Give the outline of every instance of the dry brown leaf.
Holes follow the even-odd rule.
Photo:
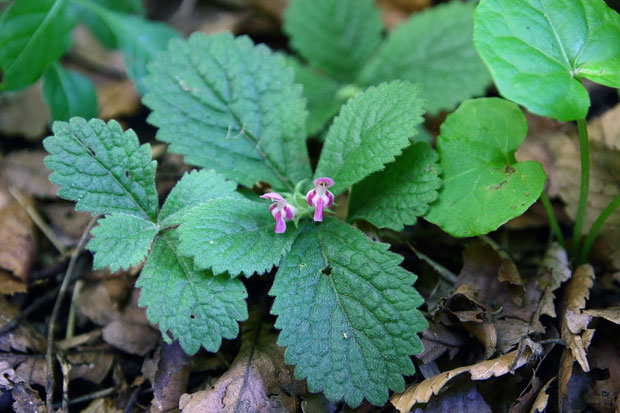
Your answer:
[[[448,412],[471,413],[492,413],[492,409],[486,402],[474,385],[470,383],[469,385],[454,386],[449,389],[438,398],[432,398],[424,410],[416,408],[415,413],[444,413]]]
[[[101,398],[92,401],[85,409],[81,410],[81,413],[122,413],[124,409],[118,409],[115,405],[113,400],[109,398]]]
[[[92,218],[92,214],[88,212],[76,211],[74,203],[54,202],[41,207],[43,213],[47,218],[49,223],[53,229],[60,233],[59,238],[68,245],[74,246],[77,240],[81,237],[86,227]]]
[[[55,198],[58,188],[57,186],[50,182],[48,178],[51,172],[45,165],[43,161],[47,154],[47,152],[40,150],[32,150],[28,151],[17,151],[9,153],[2,161],[0,168],[0,176],[4,178],[9,185],[17,188],[26,194],[44,198]]]
[[[178,341],[174,341],[171,345],[164,343],[159,347],[154,358],[157,359],[157,367],[153,377],[149,378],[152,382],[154,393],[154,397],[151,403],[151,413],[166,412],[178,408],[180,397],[185,393],[190,372],[189,359],[181,347]]]
[[[0,351],[10,352],[13,349],[25,353],[31,350],[38,353],[45,352],[46,344],[45,338],[33,327],[29,324],[22,322],[14,329],[0,336]],[[11,303],[4,297],[0,295],[0,327],[2,327],[19,315],[20,309]]]
[[[549,398],[549,394],[547,394],[548,389],[550,385],[556,378],[555,376],[548,381],[540,391],[535,399],[531,409],[529,413],[540,413],[544,412],[547,406]]]
[[[378,5],[381,11],[382,19],[388,30],[392,30],[409,18],[411,12],[421,10],[431,6],[431,0],[379,0]]]
[[[600,317],[605,319],[616,324],[620,324],[620,307],[616,306],[617,307],[612,307],[605,309],[592,309],[584,310],[583,313],[590,316],[595,317]]]
[[[620,149],[620,104],[618,104],[611,109],[607,111],[601,116],[592,120],[588,124],[588,131],[590,139],[600,140],[602,141],[611,148]]]
[[[114,357],[110,354],[100,352],[85,352],[70,354],[66,357],[71,367],[69,376],[71,380],[78,378],[86,380],[97,384],[101,384],[112,368]],[[16,374],[29,383],[34,383],[45,386],[47,379],[47,362],[44,357],[30,357],[23,361],[16,369]]]
[[[41,82],[37,82],[36,84],[22,91],[14,93],[6,93],[0,96],[0,130],[4,136],[23,136],[29,139],[35,139],[42,138],[48,128],[50,117],[49,110],[43,101],[41,93]]]
[[[109,277],[102,281],[86,283],[82,288],[74,302],[75,308],[79,314],[86,317],[95,323],[101,326],[105,326],[112,321],[120,319],[123,306],[127,301],[132,288],[131,282],[122,277]]]
[[[475,364],[458,368],[444,372],[411,386],[403,393],[394,394],[389,400],[400,412],[409,412],[416,404],[423,403],[428,403],[432,396],[438,394],[448,381],[462,373],[469,372],[472,380],[485,380],[491,377],[498,377],[507,374],[511,368],[515,369],[519,368],[528,362],[532,354],[531,349],[527,348],[521,353],[518,360],[516,360],[519,351],[516,350],[496,358],[479,362]]]
[[[36,256],[36,245],[35,226],[27,213],[16,200],[0,210],[0,269],[11,271],[14,275],[24,282],[28,281],[31,267]],[[33,201],[27,198],[29,203]]]
[[[12,295],[18,293],[25,293],[27,290],[27,283],[23,282],[12,276],[8,273],[0,270],[0,294],[5,295]]]
[[[20,382],[15,384],[12,393],[13,400],[14,398],[13,408],[15,412],[24,413],[44,413],[48,411],[44,403],[40,398],[39,393],[31,388],[27,383]]]
[[[423,348],[423,352],[415,356],[425,364],[432,362],[443,354],[448,350],[451,360],[456,354],[460,348],[464,346],[466,340],[461,335],[440,324],[429,319],[429,327],[421,333]]]
[[[132,82],[128,78],[123,80],[109,81],[97,85],[97,91],[99,110],[98,118],[106,120],[129,116],[134,114],[140,109],[140,98],[135,89]]]
[[[102,336],[104,341],[113,346],[128,353],[143,356],[155,348],[159,341],[160,334],[150,326],[132,322],[122,319],[113,321],[105,326],[102,331]]]

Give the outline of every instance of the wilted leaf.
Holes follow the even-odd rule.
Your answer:
[[[0,210],[0,269],[11,271],[14,275],[23,281],[27,281],[30,275],[30,269],[34,261],[36,253],[36,245],[35,228],[34,224],[27,213],[16,200]]]
[[[394,394],[390,399],[391,402],[399,411],[404,412],[411,410],[414,405],[420,403],[428,403],[432,396],[438,393],[449,380],[463,373],[470,372],[472,380],[485,380],[491,377],[498,377],[507,374],[511,368],[516,369],[522,366],[528,361],[532,354],[531,350],[528,348],[516,359],[518,354],[516,350],[494,359],[487,360],[468,366],[458,368],[444,372],[425,380],[410,387],[403,393]]]

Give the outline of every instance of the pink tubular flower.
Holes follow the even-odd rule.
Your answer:
[[[274,192],[270,192],[260,196],[262,198],[267,199],[275,201],[269,208],[272,215],[276,222],[275,229],[275,233],[284,233],[286,229],[285,219],[291,220],[294,219],[294,210],[292,206],[279,194]]]
[[[328,188],[334,185],[334,181],[330,178],[326,177],[316,178],[314,182],[315,188],[307,193],[306,199],[310,207],[315,207],[314,221],[322,222],[323,218],[323,209],[331,207],[333,203],[334,195],[326,188]]]

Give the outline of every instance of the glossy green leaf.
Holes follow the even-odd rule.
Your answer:
[[[341,80],[353,80],[356,74],[380,42],[383,26],[378,8],[374,5],[372,0],[292,0],[285,13],[284,31],[290,36],[291,46],[312,65]]]
[[[98,221],[98,226],[91,231],[93,237],[87,247],[95,253],[93,265],[95,269],[109,268],[112,273],[120,269],[125,269],[138,264],[145,258],[151,248],[151,244],[158,230],[157,225],[150,221],[132,215],[120,214],[112,214]]]
[[[386,163],[392,162],[410,143],[409,138],[417,134],[416,127],[421,123],[425,101],[421,99],[419,86],[404,81],[396,81],[369,88],[364,92],[351,99],[344,105],[328,131],[317,168],[315,177],[331,177],[336,183],[330,190],[336,195],[372,173],[382,169]]]
[[[89,119],[97,116],[97,98],[94,86],[90,79],[77,72],[64,69],[60,64],[56,63],[50,66],[44,74],[43,85],[43,96],[50,109],[52,120],[68,121],[72,116],[78,116]]]
[[[186,353],[193,356],[201,346],[214,353],[219,349],[222,338],[232,339],[236,337],[239,331],[238,321],[246,320],[248,316],[245,300],[247,293],[242,283],[237,279],[232,279],[227,276],[214,276],[211,272],[197,269],[190,258],[182,256],[178,251],[178,239],[174,230],[156,238],[152,251],[136,283],[136,287],[141,288],[139,305],[147,308],[146,314],[151,323],[158,324],[164,339],[169,342],[176,338]],[[172,339],[168,336],[168,332],[172,333]]]
[[[256,273],[262,274],[278,264],[283,255],[287,253],[297,233],[295,226],[291,221],[287,222],[288,227],[285,233],[278,234],[274,232],[275,222],[269,211],[269,203],[256,202],[246,199],[234,199],[226,198],[212,200],[193,209],[185,216],[184,222],[179,228],[181,243],[178,250],[184,255],[192,256],[198,268],[211,270],[216,274],[227,272],[233,277],[242,273],[248,277]]]
[[[77,202],[76,209],[80,211],[89,211],[95,214],[120,212],[153,221],[157,219],[158,201],[155,185],[155,177],[156,161],[151,161],[151,150],[149,145],[139,145],[137,135],[130,129],[124,132],[119,124],[114,121],[104,122],[98,119],[87,120],[76,117],[67,122],[56,121],[53,125],[54,135],[45,139],[43,143],[49,155],[45,160],[47,167],[52,170],[50,180],[61,187],[58,192],[59,197]]]
[[[70,45],[70,33],[74,24],[67,12],[67,0],[16,0],[5,12],[0,19],[0,67],[2,71],[2,81],[0,89],[9,90],[18,90],[35,82],[43,73],[48,66],[60,58]]]
[[[286,66],[283,57],[274,54],[264,45],[255,46],[248,37],[234,38],[228,33],[209,36],[199,33],[191,36],[188,41],[172,40],[167,52],[161,54],[149,67],[150,75],[145,81],[149,91],[143,102],[153,110],[148,120],[159,128],[157,138],[170,144],[169,151],[184,154],[187,162],[193,165],[211,168],[231,179],[250,187],[259,180],[271,183],[276,190],[292,189],[297,182],[311,176],[310,165],[305,144],[305,128],[306,114],[300,86],[293,84],[293,70]]]
[[[546,177],[541,165],[535,161],[517,162],[514,155],[527,133],[527,123],[524,115],[516,104],[497,98],[467,100],[442,124],[437,143],[443,175],[443,182],[438,201],[432,205],[425,219],[436,224],[453,236],[468,237],[485,234],[496,229],[509,220],[522,214],[538,199],[543,189]]]
[[[387,164],[385,169],[371,175],[353,187],[350,198],[348,211],[350,220],[363,219],[378,227],[389,228],[400,232],[404,225],[414,225],[417,221],[417,217],[425,214],[429,209],[429,204],[436,200],[438,196],[437,190],[441,187],[441,180],[438,176],[440,169],[437,163],[439,156],[427,143],[416,143],[405,150],[394,162]]]
[[[423,350],[417,333],[427,327],[425,319],[417,309],[424,301],[412,286],[416,280],[416,276],[400,267],[402,257],[388,251],[388,244],[373,242],[357,229],[330,217],[320,225],[310,224],[303,230],[280,265],[270,294],[276,296],[271,312],[278,316],[276,327],[281,329],[278,344],[286,347],[285,361],[295,365],[295,377],[306,378],[310,393],[323,391],[328,399],[336,401],[342,398],[351,406],[358,406],[364,398],[375,405],[383,405],[387,400],[389,390],[404,391],[403,375],[412,375],[415,370],[410,356]]]
[[[581,83],[583,77],[611,87],[620,87],[620,15],[608,7],[603,0],[482,0],[476,10],[474,39],[476,47],[489,68],[501,95],[524,106],[530,111],[540,115],[553,117],[563,121],[585,118],[590,104],[588,93]]]
[[[181,224],[185,215],[193,208],[198,205],[213,199],[222,198],[241,198],[240,194],[236,192],[237,185],[235,182],[227,180],[221,175],[212,170],[201,170],[184,174],[170,192],[159,214],[159,222],[162,227]]]
[[[396,28],[388,37],[379,50],[367,64],[360,75],[360,82],[364,84],[375,84],[380,82],[401,79],[423,84],[422,95],[428,102],[427,109],[429,113],[436,113],[440,110],[450,110],[465,99],[484,94],[491,81],[488,71],[476,51],[472,40],[474,3],[453,2],[439,5],[418,13],[414,13],[411,18]]]

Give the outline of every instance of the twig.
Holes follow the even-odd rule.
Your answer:
[[[105,389],[101,390],[81,396],[75,398],[68,401],[67,405],[71,405],[104,397],[117,393],[117,388],[112,387]],[[55,409],[61,407],[61,403],[58,403],[53,406]]]
[[[56,357],[60,365],[63,376],[63,389],[62,406],[63,412],[68,412],[68,397],[70,376],[71,364],[65,358],[61,353],[57,353]]]
[[[61,305],[70,281],[73,276],[78,258],[85,247],[89,237],[90,232],[100,215],[96,215],[89,223],[81,237],[75,250],[72,255],[66,272],[60,287],[50,318],[48,327],[46,357],[47,363],[46,401],[48,413],[53,413],[53,405],[54,377],[54,364],[53,353],[55,325]]]
[[[102,336],[102,329],[96,329],[86,333],[82,334],[65,339],[56,343],[58,349],[66,351],[71,348],[82,345]]]
[[[55,297],[60,287],[57,287],[49,291],[42,296],[33,301],[31,305],[22,311],[14,318],[6,324],[0,328],[0,336],[12,330],[17,327],[20,322],[28,317],[32,313],[37,310],[43,305]]]

